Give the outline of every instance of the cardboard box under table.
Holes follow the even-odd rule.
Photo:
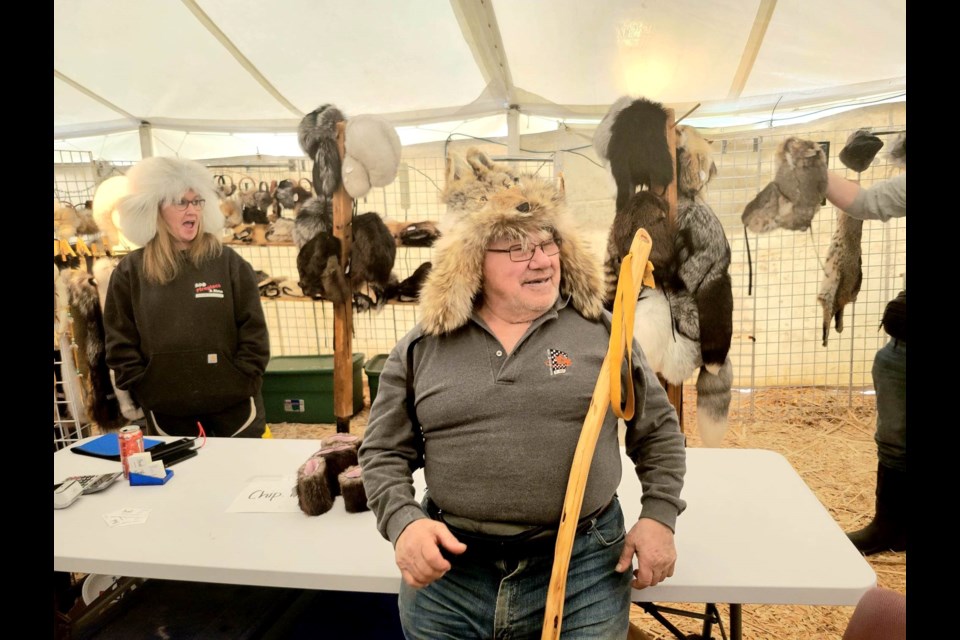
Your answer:
[[[332,423],[336,421],[333,404],[334,384],[334,355],[314,356],[285,356],[272,358],[267,367],[263,382],[263,394],[267,423],[287,422],[302,423]],[[353,399],[353,413],[359,412],[363,406],[361,370],[364,357],[363,353],[354,353],[352,357]]]

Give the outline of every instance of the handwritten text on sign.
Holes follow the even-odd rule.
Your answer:
[[[296,490],[296,476],[261,476],[250,479],[248,483],[237,495],[227,512],[299,512],[299,508]]]

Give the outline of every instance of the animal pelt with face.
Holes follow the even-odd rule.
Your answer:
[[[712,158],[711,141],[705,139],[699,131],[689,125],[678,125],[675,130],[676,140],[677,166],[677,188],[679,197],[693,198],[700,194],[709,181],[717,175],[717,168]]]
[[[440,195],[440,201],[447,205],[447,213],[441,221],[439,227],[439,233],[443,233],[464,214],[478,211],[484,208],[493,195],[518,183],[521,175],[508,165],[492,161],[487,155],[477,148],[473,147],[468,149],[464,158],[452,152],[447,158],[445,184]]]
[[[746,206],[742,215],[742,221],[747,228],[757,233],[764,233],[778,228],[799,231],[807,231],[813,218],[819,210],[826,193],[827,181],[827,162],[823,149],[815,142],[788,136],[778,148],[775,155],[777,168],[775,178]]]
[[[667,113],[662,104],[642,98],[634,99],[624,95],[614,103],[597,128],[594,138],[594,148],[599,156],[609,162],[610,169],[617,186],[616,211],[624,208],[638,187],[664,187],[673,181],[674,173],[674,163],[666,137]]]
[[[346,271],[340,268],[341,243],[332,233],[320,232],[304,245],[298,254],[297,263],[300,280],[299,285],[306,296],[321,297],[336,303],[344,303],[352,296],[357,309],[361,311],[382,307],[386,300],[384,294],[387,288],[395,279],[392,272],[396,254],[396,243],[377,212],[368,212],[354,217],[351,222],[352,239],[349,264]],[[368,288],[374,295],[373,299],[363,293],[363,288]]]
[[[824,264],[824,275],[817,298],[823,310],[822,337],[822,346],[827,347],[831,318],[838,333],[842,332],[844,308],[848,304],[856,301],[862,282],[862,251],[861,246],[863,221],[848,216],[845,212],[838,210],[836,226]]]
[[[313,162],[312,172],[314,189],[319,196],[330,199],[341,185],[341,161],[337,143],[337,124],[346,120],[344,114],[332,104],[324,104],[302,118],[298,126],[298,141],[301,149]]]
[[[333,235],[333,221],[332,200],[318,197],[311,197],[298,208],[294,228],[292,234],[293,240],[298,249],[302,249],[305,244],[316,235],[321,232]]]
[[[81,347],[78,353],[79,371],[88,373],[82,383],[86,386],[86,402],[88,415],[102,430],[114,430],[126,425],[127,421],[120,409],[106,361],[105,341],[102,316],[97,285],[93,278],[84,271],[76,270],[64,270],[59,276],[65,280],[75,342]]]
[[[456,176],[456,183],[468,189],[472,197],[461,198],[453,187],[445,190],[453,201],[475,203],[474,194],[488,194],[476,208],[447,215],[454,218],[434,245],[432,267],[420,291],[421,326],[428,335],[442,335],[455,330],[468,322],[482,288],[482,275],[487,246],[495,239],[506,238],[519,242],[532,233],[551,228],[562,241],[559,257],[561,267],[560,294],[586,318],[596,319],[602,316],[602,278],[600,268],[566,206],[564,196],[553,182],[534,176],[521,175],[514,184],[495,190],[484,185],[471,170],[469,177]]]

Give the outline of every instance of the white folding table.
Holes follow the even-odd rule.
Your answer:
[[[257,477],[292,475],[319,446],[318,440],[209,438],[197,457],[173,466],[174,476],[163,486],[130,486],[122,481],[100,493],[85,495],[67,509],[54,511],[54,569],[58,571],[261,586],[397,594],[401,580],[391,545],[378,534],[372,512],[347,513],[339,497],[330,511],[314,518],[301,513],[239,513],[226,511],[241,490]],[[658,586],[632,592],[636,603],[731,603],[731,636],[740,636],[740,604],[853,605],[877,581],[873,570],[784,457],[768,450],[688,448],[687,473],[682,496],[689,505],[678,521],[676,539],[678,559],[675,575]],[[73,475],[104,473],[120,469],[120,463],[78,455],[65,448],[54,454],[54,483]],[[628,524],[639,515],[641,487],[630,462],[624,456],[620,498]],[[110,528],[103,516],[127,507],[150,510],[145,524]],[[415,485],[422,490],[422,474],[416,474]]]

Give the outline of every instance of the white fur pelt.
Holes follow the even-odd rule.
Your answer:
[[[687,292],[667,293],[662,289],[643,288],[637,302],[634,323],[634,336],[653,370],[670,384],[681,386],[699,369],[697,381],[697,428],[705,447],[719,447],[728,428],[728,417],[733,377],[732,364],[728,356],[715,375],[703,366],[699,340],[696,334],[698,325],[696,303]]]
[[[691,336],[685,335],[675,325],[670,301],[662,288],[645,288],[641,292],[636,306],[634,325],[634,336],[646,356],[651,368],[671,384],[680,385],[691,376],[701,364],[700,346],[696,335]],[[694,314],[692,327],[687,323],[686,332],[696,331],[696,308],[688,294],[679,294],[688,296],[687,308]]]
[[[100,258],[93,263],[92,273],[97,286],[101,313],[104,307],[111,274],[115,268],[115,261],[110,258]],[[142,419],[144,415],[143,411],[128,392],[117,387],[114,370],[110,369],[110,381],[117,399],[122,414],[127,420],[132,421]]]
[[[345,153],[342,165],[342,178],[345,190],[355,199],[360,198],[367,194],[372,187],[382,187],[388,185],[395,179],[399,166],[401,151],[400,139],[393,126],[383,118],[370,115],[359,115],[349,120],[346,125],[344,135],[344,143]]]

